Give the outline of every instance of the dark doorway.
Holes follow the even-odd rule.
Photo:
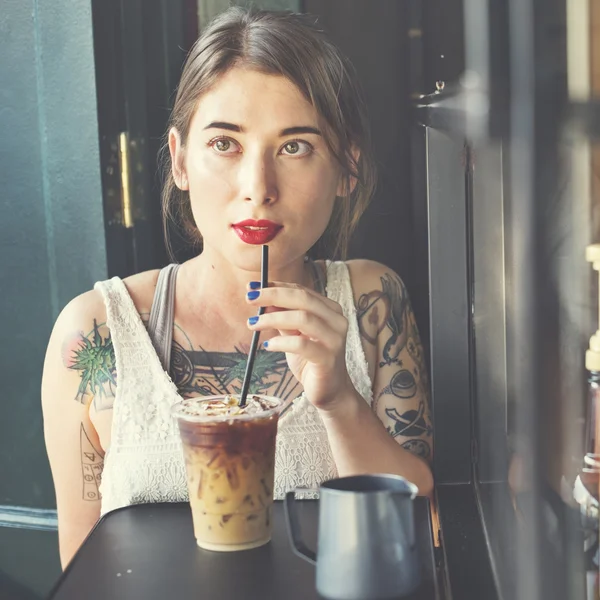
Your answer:
[[[93,0],[92,4],[102,179],[106,233],[107,256],[109,276],[125,276],[162,266],[168,262],[164,241],[160,209],[160,178],[157,160],[168,118],[173,95],[186,52],[198,35],[196,0]]]

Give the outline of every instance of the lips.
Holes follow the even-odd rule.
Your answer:
[[[274,239],[281,230],[283,226],[268,220],[254,220],[250,219],[232,225],[233,229],[240,239],[247,244],[258,245],[266,244]]]

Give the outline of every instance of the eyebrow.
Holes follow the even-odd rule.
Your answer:
[[[310,126],[296,126],[284,129],[280,133],[280,137],[291,135],[306,134],[322,135],[321,131],[318,128]],[[244,128],[242,126],[226,122],[216,121],[208,124],[203,130],[214,129],[223,129],[236,132],[244,132]]]

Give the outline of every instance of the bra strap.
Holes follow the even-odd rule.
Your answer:
[[[310,258],[309,263],[311,267],[315,284],[315,291],[325,296],[327,294],[326,287],[326,280],[323,273],[322,269]]]
[[[148,324],[147,330],[164,370],[168,373],[170,369],[170,364],[174,322],[174,305],[176,277],[180,264],[170,264],[163,268],[159,273]]]

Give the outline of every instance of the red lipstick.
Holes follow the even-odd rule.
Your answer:
[[[258,220],[248,219],[232,225],[232,227],[240,239],[247,244],[258,245],[266,244],[273,240],[283,227],[283,226],[268,220]]]

